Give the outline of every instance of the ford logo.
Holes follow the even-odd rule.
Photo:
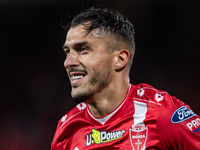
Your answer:
[[[187,107],[185,106],[181,106],[183,107],[178,108],[173,114],[171,117],[171,122],[174,124],[182,122],[196,115],[194,112]]]

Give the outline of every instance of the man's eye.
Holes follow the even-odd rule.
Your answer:
[[[87,48],[85,47],[81,47],[80,50],[80,52],[83,52],[87,50]]]
[[[66,55],[69,54],[70,50],[65,50]]]

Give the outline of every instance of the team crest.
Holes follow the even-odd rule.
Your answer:
[[[146,142],[148,133],[148,128],[143,125],[139,125],[137,126],[132,126],[132,129],[129,129],[129,131],[130,139],[133,150],[143,150],[145,147]]]

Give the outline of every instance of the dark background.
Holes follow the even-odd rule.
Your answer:
[[[69,16],[73,16],[84,7],[89,7],[97,3],[102,4],[109,8],[116,9],[128,17],[133,22],[136,32],[136,52],[131,73],[131,83],[136,84],[145,82],[159,89],[166,90],[169,94],[174,95],[179,99],[190,105],[194,112],[200,115],[200,78],[200,58],[200,0],[169,0],[109,0],[98,1],[90,0],[85,1],[75,0],[71,1],[67,0],[17,0],[1,0],[0,3],[0,93],[0,150],[49,150],[52,139],[59,119],[68,111],[75,106],[70,97],[70,87],[67,75],[63,64],[65,55],[61,47],[64,43],[65,39],[65,34],[59,22],[69,20]]]

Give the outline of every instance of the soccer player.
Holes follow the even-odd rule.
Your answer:
[[[72,88],[71,93],[73,100],[79,104],[62,117],[59,122],[53,139],[51,149],[56,150],[145,150],[200,150],[200,117],[191,110],[189,106],[164,91],[159,90],[145,83],[137,85],[133,85],[129,83],[129,74],[135,49],[134,36],[134,29],[132,24],[126,17],[115,11],[99,6],[93,6],[74,17],[70,24],[66,26],[67,32],[66,40],[63,47],[66,54],[66,58],[64,62],[64,67],[66,68]]]

